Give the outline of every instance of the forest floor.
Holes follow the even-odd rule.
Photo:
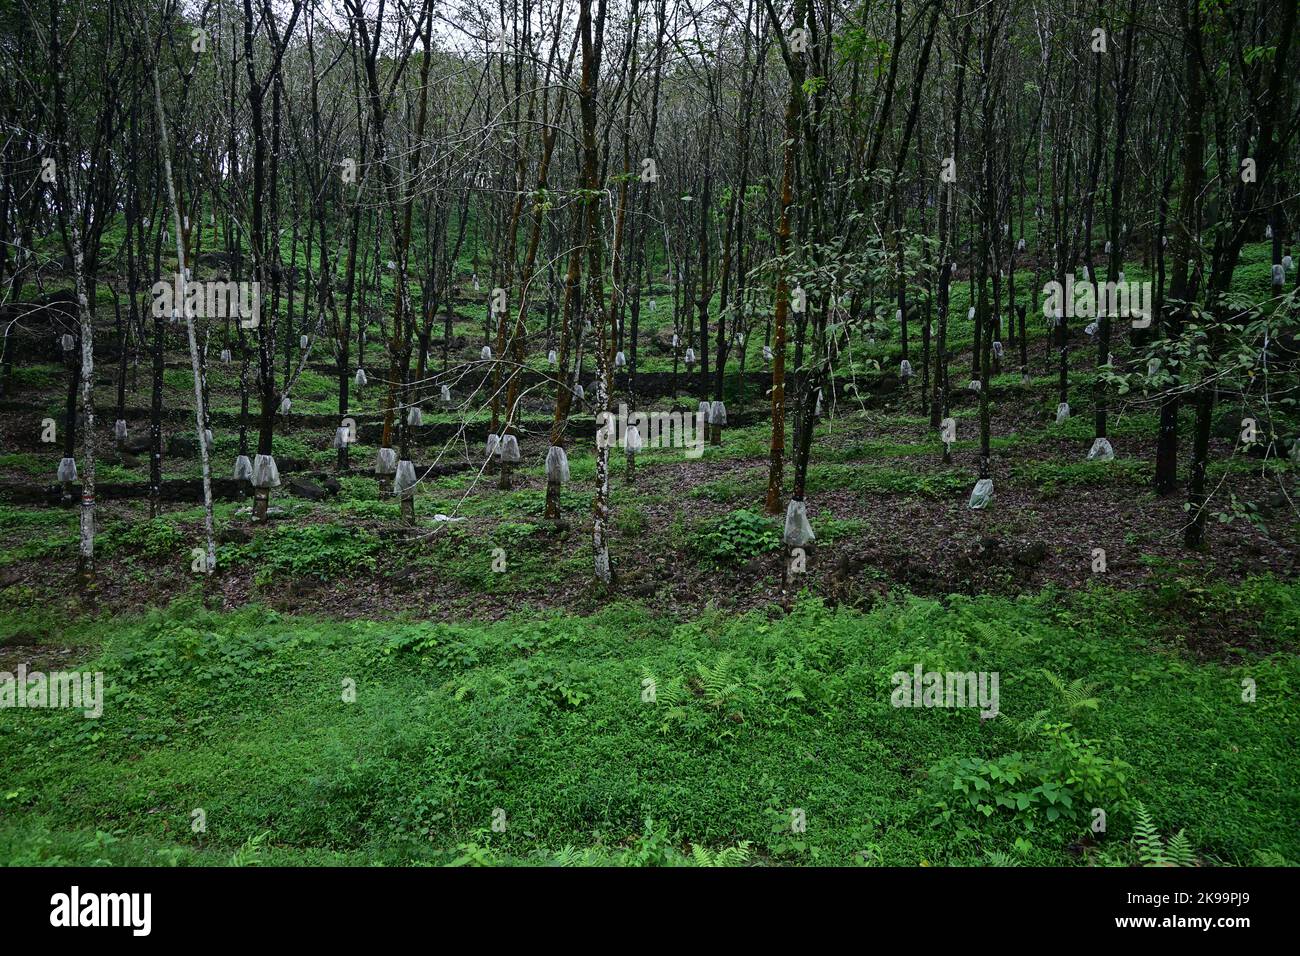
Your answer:
[[[416,460],[450,466],[420,484],[414,528],[401,525],[396,502],[370,472],[374,443],[355,446],[351,471],[334,476],[333,427],[290,423],[275,433],[283,480],[266,527],[252,524],[248,500],[217,502],[218,568],[209,577],[190,570],[204,531],[202,507],[181,501],[151,519],[144,498],[100,500],[97,584],[89,604],[76,590],[77,509],[30,499],[51,481],[60,451],[38,439],[40,420],[60,416],[65,381],[59,366],[25,365],[0,418],[0,669],[103,671],[105,716],[0,709],[0,861],[39,863],[687,862],[695,849],[741,845],[763,863],[1124,864],[1140,860],[1133,825],[1146,812],[1168,840],[1185,828],[1202,864],[1300,861],[1300,777],[1291,754],[1300,717],[1300,556],[1294,469],[1244,453],[1236,443],[1241,409],[1221,409],[1210,454],[1214,498],[1206,548],[1185,550],[1183,494],[1159,498],[1150,489],[1158,410],[1152,398],[1131,394],[1110,409],[1114,461],[1092,463],[1091,348],[1077,349],[1070,377],[1073,416],[1058,425],[1052,356],[1035,340],[1027,386],[1014,369],[993,379],[993,506],[969,510],[979,446],[975,395],[953,396],[958,438],[948,463],[923,411],[919,383],[833,403],[817,427],[806,495],[816,539],[805,578],[783,591],[780,519],[762,515],[770,431],[761,394],[727,406],[736,425],[696,460],[673,448],[642,452],[629,482],[621,452],[612,457],[612,584],[593,584],[590,522],[595,461],[585,417],[575,416],[561,525],[543,520],[545,429],[530,427],[510,492],[482,468],[479,440],[417,443]],[[1002,712],[990,721],[971,709],[891,707],[891,674],[924,670],[1000,673]],[[138,486],[147,478],[147,458],[108,449],[112,414],[100,414],[106,453],[99,480]],[[193,421],[167,426],[179,437],[164,477],[197,477]],[[324,374],[306,373],[294,407],[327,413],[336,385]],[[236,371],[218,367],[210,375],[215,412],[237,410]],[[217,429],[213,471],[225,478],[238,447],[231,428]],[[646,408],[695,410],[684,382],[680,399],[646,400]],[[168,409],[184,409],[184,373],[168,379]],[[525,421],[545,423],[549,395],[526,403]],[[1110,836],[1091,829],[1094,807],[1107,811]],[[429,412],[429,435],[458,416]],[[113,380],[103,378],[101,405],[112,409]],[[1183,412],[1184,463],[1192,420]]]

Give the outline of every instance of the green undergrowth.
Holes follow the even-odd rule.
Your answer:
[[[342,621],[283,616],[257,606],[222,614],[185,602],[138,617],[66,622],[51,616],[0,612],[0,632],[96,648],[83,668],[104,674],[103,717],[65,710],[0,709],[0,861],[19,864],[640,864],[723,863],[936,865],[1141,863],[1150,840],[1135,841],[1140,807],[1168,843],[1180,830],[1201,865],[1300,860],[1300,774],[1293,759],[1298,718],[1300,585],[1253,579],[1241,611],[1282,650],[1267,656],[1241,651],[1231,666],[1194,660],[1159,626],[1148,595],[1095,589],[1022,598],[897,599],[864,613],[802,600],[791,614],[677,618],[659,608],[618,602],[591,616],[519,613],[496,622]],[[893,707],[894,676],[919,666],[925,671],[998,673],[998,716],[982,721],[978,709]],[[1192,588],[1199,603],[1240,602],[1239,587],[1173,577],[1157,595],[1160,606],[1175,606]],[[1092,832],[1097,808],[1107,817],[1104,835]]]

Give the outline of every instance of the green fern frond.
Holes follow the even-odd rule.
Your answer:
[[[1254,850],[1255,856],[1259,865],[1267,867],[1293,867],[1297,865],[1289,860],[1281,853],[1275,850]]]
[[[745,840],[734,846],[724,848],[715,855],[715,865],[721,867],[737,867],[746,865],[750,858],[751,841]]]
[[[1051,671],[1043,667],[1042,672],[1050,684],[1060,693],[1064,695],[1066,688],[1063,680]]]
[[[707,703],[716,708],[723,706],[739,689],[740,685],[731,679],[731,658],[729,653],[723,652],[711,668],[702,662],[697,662],[696,667],[704,697]]]
[[[1180,829],[1168,842],[1167,849],[1167,858],[1172,865],[1180,867],[1193,867],[1197,865],[1196,855],[1189,839],[1186,835],[1184,830]]]
[[[985,854],[988,859],[988,865],[992,867],[1014,867],[1019,866],[1019,862],[1005,852],[997,851],[985,851]]]
[[[267,830],[250,838],[230,857],[229,865],[233,867],[239,867],[258,866],[261,861],[261,847],[270,834],[271,830]]]
[[[576,849],[573,845],[569,844],[564,846],[557,854],[554,861],[555,865],[561,867],[577,867],[582,865],[584,860],[584,854]]]
[[[1137,845],[1140,859],[1144,866],[1166,866],[1170,865],[1162,840],[1151,816],[1143,804],[1139,802],[1136,806],[1135,841]]]
[[[1085,682],[1083,678],[1076,678],[1067,684],[1059,676],[1044,667],[1041,672],[1061,697],[1065,705],[1070,712],[1076,712],[1083,709],[1098,710],[1100,701],[1093,695],[1100,684]]]
[[[644,682],[649,681],[655,692],[654,703],[670,708],[675,707],[680,704],[686,695],[686,690],[680,678],[675,678],[663,683],[649,668],[642,666],[642,687],[646,686]]]
[[[706,847],[692,843],[691,849],[692,861],[694,865],[701,867],[737,867],[746,865],[749,861],[751,841],[746,840],[734,846],[726,847],[718,851],[711,851]]]

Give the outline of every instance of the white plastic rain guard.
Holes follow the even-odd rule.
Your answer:
[[[687,347],[685,355],[685,362],[688,364],[694,364],[696,360],[696,356],[692,347]]]
[[[64,334],[61,339],[61,346],[65,352],[72,352],[75,346],[75,338],[70,334]]]
[[[712,402],[708,419],[709,424],[719,426],[725,426],[727,423],[727,411],[724,403],[721,400]]]
[[[548,364],[552,366],[557,365],[557,352],[554,350],[550,350],[548,353]]]
[[[336,430],[330,446],[335,450],[347,447],[351,442],[351,436],[350,429],[346,426],[340,425]]]
[[[205,429],[203,435],[203,439],[206,447],[209,452],[214,448],[214,439],[211,429]]]
[[[701,401],[699,404],[698,411],[706,424],[712,424],[712,406],[710,402],[706,401]]]
[[[56,472],[57,478],[60,482],[73,482],[77,480],[77,471],[75,459],[70,457],[65,457],[61,459]]]
[[[481,350],[480,355],[482,361],[491,361],[492,357],[492,351],[490,346],[484,345]]]
[[[244,480],[251,481],[252,475],[252,465],[251,461],[247,455],[240,455],[236,458],[233,475],[235,481],[240,481]]]
[[[126,421],[122,419],[117,419],[114,428],[115,439],[119,441],[125,440],[128,436],[128,426]]]
[[[899,377],[905,380],[911,378],[913,374],[912,366],[909,360],[904,359],[900,361]]]
[[[501,439],[499,445],[499,452],[501,461],[507,463],[518,463],[521,459],[519,445],[516,436],[509,434],[505,434]]]
[[[968,507],[973,510],[981,510],[987,507],[993,495],[993,480],[988,478],[978,480],[971,494]]]
[[[994,356],[1000,360],[1003,355],[1003,345],[1001,341],[995,341],[992,344],[992,351]]]
[[[413,495],[417,481],[413,463],[409,460],[403,460],[397,463],[392,489],[394,493],[400,496],[408,497]]]
[[[281,401],[279,410],[281,414],[285,414],[289,413],[292,407],[291,399],[286,395]]]
[[[552,445],[548,451],[545,464],[545,475],[548,481],[558,481],[566,484],[570,479],[569,465],[566,453],[562,446]]]
[[[382,447],[378,449],[375,462],[375,474],[380,476],[392,474],[396,473],[397,463],[396,451],[389,447]]]
[[[490,433],[487,437],[485,447],[485,454],[490,458],[497,456],[499,452],[500,442],[500,436],[494,433]]]
[[[444,404],[451,404],[452,400],[452,396],[450,388],[448,385],[442,385],[440,390],[441,398]]]
[[[253,463],[251,481],[254,488],[272,488],[279,487],[281,483],[277,465],[272,455],[257,454]]]
[[[407,421],[408,426],[423,426],[422,410],[419,405],[414,405],[408,410]]]
[[[763,345],[762,352],[763,358],[765,362],[771,362],[774,356],[772,349],[767,345]]]
[[[803,547],[815,540],[814,534],[807,517],[806,502],[792,499],[788,505],[785,520],[783,539],[784,544],[788,547]]]
[[[1111,461],[1114,457],[1114,451],[1108,439],[1104,438],[1096,438],[1087,456],[1087,461]]]
[[[614,361],[614,367],[619,368],[626,366],[626,359],[624,351],[618,351],[615,356]]]
[[[1062,424],[1070,417],[1071,411],[1068,403],[1063,402],[1058,404],[1056,412],[1056,424]]]
[[[968,385],[968,390],[973,392],[978,393],[982,390],[982,385],[979,379],[972,379]]]
[[[310,342],[309,336],[305,335],[300,335],[300,348],[304,350],[308,349]]]
[[[1092,322],[1087,325],[1084,330],[1086,335],[1090,337],[1095,336],[1098,330],[1098,323]]]
[[[233,357],[230,349],[222,349],[220,355],[220,359],[222,363],[229,363]]]
[[[358,387],[365,387],[368,383],[368,378],[363,368],[358,368],[354,380],[355,385]]]
[[[576,399],[581,400],[585,399],[585,390],[581,384],[575,384],[573,388],[573,394]]]
[[[628,453],[634,454],[643,448],[643,441],[637,425],[629,425],[626,429],[624,435],[624,445]]]

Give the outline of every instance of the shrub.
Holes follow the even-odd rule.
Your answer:
[[[741,563],[780,546],[780,533],[775,520],[741,509],[706,522],[699,531],[695,540],[695,547],[705,559],[720,563]]]
[[[286,574],[294,577],[312,575],[324,580],[343,574],[362,570],[375,571],[375,556],[381,542],[371,532],[334,525],[309,525],[302,527],[279,527],[260,535],[247,545],[222,548],[218,557],[218,564],[231,565],[245,560],[258,563],[255,579],[259,585],[267,584],[275,575]]]

